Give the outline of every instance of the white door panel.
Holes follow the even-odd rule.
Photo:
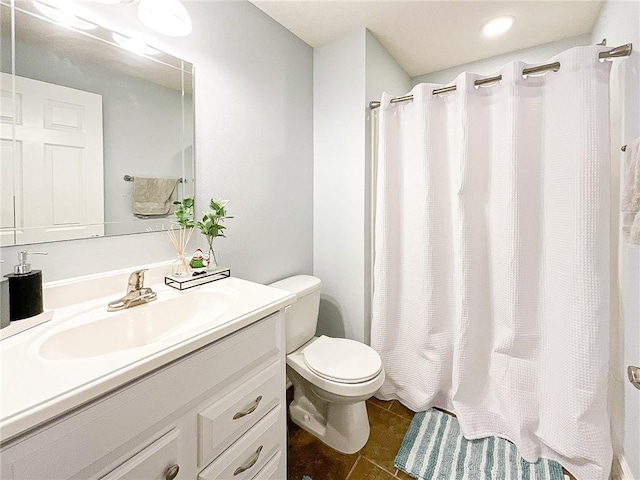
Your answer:
[[[15,115],[16,124],[20,124],[22,120],[21,110],[21,101],[22,99],[20,94],[16,94],[15,103],[12,98],[11,83],[9,82],[2,81],[2,88],[0,91],[0,122],[10,124],[12,124]]]
[[[95,94],[21,77],[15,77],[16,93],[15,102],[3,102],[0,130],[3,139],[10,139],[15,116],[15,137],[21,148],[13,154],[13,167],[15,178],[13,195],[20,207],[15,213],[14,228],[18,229],[16,243],[27,243],[60,240],[104,235],[104,208],[102,96]],[[6,96],[6,86],[11,84],[3,73],[3,96]],[[3,193],[3,216],[5,199]]]
[[[84,107],[81,105],[69,104],[48,99],[44,104],[45,109],[44,114],[45,119],[44,124],[45,129],[68,131],[82,134],[84,131]]]
[[[79,224],[84,216],[81,210],[85,205],[84,198],[84,193],[80,179],[83,178],[83,150],[73,147],[45,145],[45,162],[46,168],[51,170],[52,201],[52,216],[54,225]]]

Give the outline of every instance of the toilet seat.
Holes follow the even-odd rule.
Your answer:
[[[321,336],[302,350],[306,366],[315,374],[325,379],[339,383],[353,384],[365,382],[377,376],[382,371],[382,362],[378,353],[369,346],[354,340]]]

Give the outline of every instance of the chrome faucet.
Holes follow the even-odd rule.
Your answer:
[[[108,311],[116,311],[125,309],[153,301],[157,299],[157,294],[150,288],[144,286],[144,273],[146,269],[135,271],[129,276],[127,290],[125,296],[108,304]]]

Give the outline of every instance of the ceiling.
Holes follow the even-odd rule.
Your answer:
[[[318,47],[365,26],[369,29],[411,77],[417,76],[485,58],[591,32],[604,1],[561,1],[491,1],[477,0],[457,1],[353,0],[345,1],[291,0],[285,1],[251,0],[257,7],[311,46]],[[515,25],[503,36],[495,38],[484,38],[481,32],[482,25],[489,20],[502,14],[516,17]]]

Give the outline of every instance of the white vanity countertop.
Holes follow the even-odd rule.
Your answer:
[[[53,319],[47,323],[0,341],[1,388],[0,393],[0,435],[3,442],[151,371],[253,323],[258,320],[293,303],[296,297],[288,292],[232,277],[181,292],[158,282],[162,276],[157,271],[149,274],[144,286],[151,286],[158,295],[158,300],[147,305],[137,306],[131,309],[142,309],[164,300],[198,291],[232,292],[234,299],[214,320],[195,325],[142,346],[87,358],[50,360],[42,357],[37,348],[55,332],[67,329],[70,324],[83,322],[83,312],[92,311],[103,304],[105,313],[107,303],[123,295],[127,278],[121,270],[117,275],[88,277],[74,281],[58,282],[45,287],[45,309],[54,308]],[[90,290],[102,292],[100,298],[86,298]],[[100,339],[88,338],[87,342],[100,342]],[[118,286],[119,294],[110,293]]]

